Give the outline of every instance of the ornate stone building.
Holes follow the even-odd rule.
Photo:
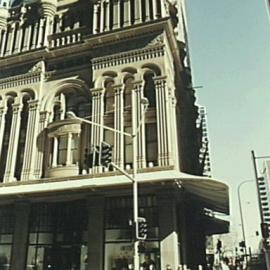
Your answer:
[[[195,127],[198,113],[192,88],[186,37],[187,32],[184,2],[180,0],[173,2],[166,0],[37,0],[13,1],[1,0],[0,17],[0,182],[0,268],[16,270],[45,269],[69,270],[88,269],[102,270],[123,269],[132,263],[132,235],[129,221],[132,217],[132,184],[128,178],[115,170],[107,170],[100,166],[88,168],[85,161],[85,151],[103,141],[113,145],[113,162],[128,173],[133,173],[133,142],[124,133],[131,133],[138,125],[136,162],[138,171],[137,180],[139,184],[139,214],[148,220],[148,237],[140,246],[140,261],[143,262],[145,255],[149,255],[158,269],[165,270],[169,264],[174,270],[180,264],[186,264],[191,267],[205,263],[205,236],[215,233],[225,233],[228,229],[228,224],[207,215],[209,209],[228,214],[228,186],[218,181],[200,176],[201,166],[199,159],[201,131]],[[100,125],[88,125],[80,120],[67,118],[67,111],[73,112],[78,116],[92,121]],[[149,102],[148,110],[144,113],[141,98],[147,98]],[[120,132],[114,132],[101,127],[105,125]]]

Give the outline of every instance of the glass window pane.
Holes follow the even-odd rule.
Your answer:
[[[67,150],[67,135],[63,136],[60,136],[58,139],[58,159],[57,163],[60,165],[64,165],[66,164]]]
[[[1,245],[0,248],[0,269],[2,269],[9,270],[10,268],[11,249],[12,246],[10,245]]]

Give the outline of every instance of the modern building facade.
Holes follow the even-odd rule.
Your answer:
[[[205,214],[207,209],[229,214],[228,186],[219,181],[201,176],[199,156],[201,145],[201,130],[196,127],[198,112],[192,87],[186,39],[187,32],[184,2],[180,0],[174,2],[159,0],[102,0],[98,1],[70,0],[8,1],[2,0],[0,10],[0,120],[0,268],[13,270],[32,269],[82,270],[87,269],[99,270],[126,269],[133,262],[133,237],[130,222],[133,213],[131,180],[116,170],[108,170],[97,164],[91,168],[86,165],[85,152],[105,141],[113,146],[113,162],[128,173],[132,173],[135,164],[138,171],[137,178],[139,186],[139,215],[148,220],[148,237],[140,246],[140,263],[147,254],[154,262],[157,269],[165,270],[168,265],[175,269],[180,264],[186,264],[190,267],[205,263],[205,235],[228,232],[228,224]],[[68,111],[99,125],[88,125],[80,120],[67,118]],[[124,134],[133,132],[138,127],[135,144]],[[142,98],[147,98],[149,102],[147,113],[143,111]],[[134,144],[138,153],[133,160]],[[118,132],[107,130],[103,126],[111,127]]]

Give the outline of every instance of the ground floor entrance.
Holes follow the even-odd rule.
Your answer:
[[[132,196],[127,194],[118,194],[114,192],[114,196],[107,196],[103,194],[97,194],[73,198],[72,196],[65,200],[53,199],[41,201],[30,200],[26,201],[14,201],[14,203],[0,206],[0,270],[124,270],[133,269],[133,248],[134,230],[132,226],[133,209]],[[204,264],[205,260],[204,245],[205,236],[202,220],[202,208],[200,204],[195,204],[190,200],[185,201],[180,195],[172,190],[160,190],[156,192],[142,194],[139,199],[139,216],[146,218],[148,226],[147,231],[147,239],[140,243],[139,249],[140,265],[147,270],[151,263],[155,270],[164,270],[169,266],[176,269],[179,264]],[[187,251],[197,249],[196,255]]]

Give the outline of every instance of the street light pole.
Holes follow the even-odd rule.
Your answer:
[[[245,259],[246,261],[247,249],[246,244],[246,240],[244,224],[243,214],[241,200],[240,187],[244,184],[250,182],[254,182],[254,180],[246,180],[242,182],[238,185],[237,191],[238,197],[238,198],[240,213],[241,224],[242,234],[243,240],[245,244],[244,251]]]

